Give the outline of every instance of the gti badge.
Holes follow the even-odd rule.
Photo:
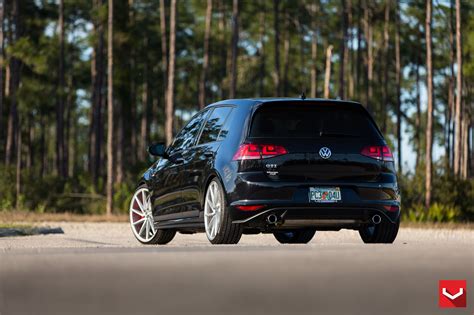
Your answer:
[[[322,147],[319,151],[319,156],[320,154],[321,158],[325,159],[329,159],[331,157],[331,153],[332,154],[330,149],[326,147]]]

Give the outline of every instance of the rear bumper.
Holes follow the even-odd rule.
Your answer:
[[[262,227],[269,224],[266,220],[269,215],[274,214],[281,220],[281,224],[286,227],[306,225],[311,226],[328,226],[351,227],[359,225],[370,224],[373,216],[377,215],[393,223],[397,220],[400,214],[399,204],[393,204],[393,206],[397,206],[397,210],[393,211],[388,210],[382,205],[371,204],[347,205],[338,204],[314,205],[300,206],[302,205],[280,204],[274,204],[257,211],[241,211],[235,206],[230,207],[233,219],[233,223],[243,224],[250,227]]]
[[[274,214],[282,218],[286,226],[293,224],[303,223],[307,225],[322,226],[329,222],[336,227],[354,226],[371,223],[371,218],[375,215],[379,215],[393,223],[397,220],[400,214],[400,199],[396,177],[391,175],[383,177],[377,182],[362,182],[358,183],[352,182],[307,182],[301,183],[274,181],[252,181],[247,176],[238,181],[229,201],[229,209],[233,222],[255,227],[261,227],[266,225],[267,215]],[[309,187],[340,187],[342,201],[335,203],[321,203],[309,202]],[[260,205],[264,207],[256,211],[243,211],[237,207],[243,205]]]

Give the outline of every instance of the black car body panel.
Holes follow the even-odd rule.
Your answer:
[[[242,224],[249,230],[267,231],[295,226],[312,226],[323,229],[357,228],[361,225],[370,223],[370,218],[376,213],[393,222],[400,216],[400,199],[394,163],[362,155],[361,151],[367,146],[386,146],[385,140],[368,113],[359,103],[333,100],[276,98],[272,99],[247,99],[222,101],[208,106],[191,119],[192,128],[185,127],[177,136],[177,140],[168,149],[169,158],[159,158],[141,179],[152,189],[153,214],[159,228],[176,228],[184,232],[203,231],[203,206],[206,187],[212,178],[218,177],[225,191],[226,202],[234,223]],[[286,154],[261,159],[233,160],[240,145],[246,143],[261,145],[271,144],[285,148]],[[351,117],[361,117],[365,125],[352,130],[345,126],[351,135],[331,131],[332,126],[324,126],[328,121],[324,118],[316,122],[321,115],[317,108],[329,108],[331,113],[343,112],[348,124],[353,124]],[[318,203],[309,201],[308,192],[311,187],[339,187],[342,200],[334,203]],[[299,115],[315,117],[315,123],[304,126],[289,126],[292,122],[291,118],[285,119],[284,112],[289,109],[300,110]],[[262,133],[251,131],[259,114],[266,111],[276,126],[270,126],[263,121],[260,125]],[[268,214],[276,214],[281,220],[278,225],[270,225],[264,220]],[[329,148],[332,154],[329,158],[322,158],[318,151],[324,147]],[[239,206],[259,205],[258,209],[253,211],[241,210]],[[305,129],[316,130],[315,136],[306,136]],[[265,136],[265,130],[275,133],[276,137]],[[185,130],[192,135],[182,135]],[[294,133],[289,137],[284,135]]]

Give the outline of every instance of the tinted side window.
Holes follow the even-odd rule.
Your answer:
[[[179,133],[176,137],[173,143],[170,154],[186,149],[194,145],[197,136],[201,128],[203,122],[207,115],[209,111],[207,110],[202,112],[201,112],[194,116],[188,123]]]
[[[208,119],[202,132],[199,142],[199,144],[211,142],[219,140],[217,138],[223,139],[219,135],[223,126],[227,119],[232,109],[231,107],[218,107],[213,110]]]

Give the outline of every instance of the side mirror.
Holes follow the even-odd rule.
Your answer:
[[[167,158],[166,149],[166,145],[163,143],[156,143],[158,144],[154,144],[148,147],[148,153],[153,156],[159,156],[165,158]]]

